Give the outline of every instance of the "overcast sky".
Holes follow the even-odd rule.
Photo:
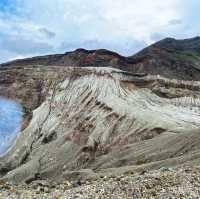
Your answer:
[[[148,45],[165,37],[187,38],[196,36],[200,34],[200,29],[199,20],[200,0],[95,0],[4,0],[0,0],[0,62],[4,62],[13,59],[46,54],[57,53],[61,53],[79,48],[93,49],[100,48],[105,48],[116,51],[124,55],[131,55]]]

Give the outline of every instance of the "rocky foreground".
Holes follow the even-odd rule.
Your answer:
[[[143,198],[159,198],[171,199],[184,198],[191,199],[200,197],[200,168],[193,168],[186,167],[182,168],[175,169],[169,168],[162,168],[156,171],[143,172],[139,174],[135,174],[131,172],[118,176],[112,176],[108,177],[106,176],[102,176],[96,179],[85,181],[72,181],[74,182],[65,181],[59,184],[49,183],[46,181],[39,180],[31,183],[32,184],[26,184],[15,186],[7,183],[1,182],[0,187],[0,198],[5,199],[25,199],[31,198],[40,199],[44,198],[55,199],[60,199],[64,198],[68,199],[81,198],[88,199],[99,198],[113,198],[117,199],[124,198],[130,198],[134,199]]]

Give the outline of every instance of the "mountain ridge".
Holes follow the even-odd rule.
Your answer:
[[[168,78],[182,79],[189,80],[198,80],[200,77],[200,37],[196,37],[189,39],[178,40],[171,38],[167,38],[157,42],[145,48],[139,52],[134,55],[126,57],[119,54],[106,49],[88,50],[81,48],[77,49],[73,51],[62,54],[49,55],[11,61],[0,65],[2,67],[22,66],[31,65],[36,65],[51,66],[55,65],[60,66],[75,66],[79,67],[92,66],[96,67],[101,66],[108,66],[120,69],[127,71],[140,73],[148,73],[154,75],[159,74]]]

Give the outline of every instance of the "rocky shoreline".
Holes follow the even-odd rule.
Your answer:
[[[101,178],[91,180],[70,182],[66,180],[63,182],[58,184],[50,183],[46,181],[42,180],[35,181],[29,184],[13,185],[1,181],[0,186],[0,198],[3,199],[63,199],[72,199],[76,198],[89,199],[113,198],[118,199],[125,198],[129,199],[150,198],[163,198],[168,199],[187,198],[191,198],[191,199],[200,197],[200,168],[183,167],[181,168],[162,168],[156,171],[145,172],[138,174],[128,173],[118,176],[106,177],[108,176],[101,176]]]

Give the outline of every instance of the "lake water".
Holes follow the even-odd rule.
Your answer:
[[[7,151],[12,144],[18,133],[20,129],[22,120],[22,108],[19,104],[14,101],[3,98],[0,97],[0,155],[1,155]]]

